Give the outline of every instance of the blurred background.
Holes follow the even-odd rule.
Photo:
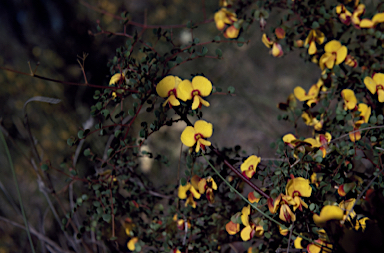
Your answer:
[[[121,12],[128,11],[132,21],[143,23],[146,15],[147,24],[160,25],[185,24],[190,20],[198,22],[203,20],[202,3],[205,3],[207,19],[213,18],[214,13],[219,9],[219,0],[192,1],[172,0],[132,0],[128,1],[92,0],[86,2],[70,0],[57,1],[41,0],[13,0],[0,2],[0,66],[26,73],[36,70],[36,74],[58,80],[84,84],[84,77],[77,60],[86,52],[85,71],[89,84],[108,85],[110,74],[106,63],[115,56],[116,47],[123,46],[126,40],[122,37],[100,35],[95,37],[97,22],[107,31],[122,32],[123,26],[119,21],[86,6],[87,4],[118,16]],[[297,85],[307,89],[318,80],[320,73],[317,67],[306,63],[298,57],[303,48],[286,54],[280,58],[274,58],[261,41],[262,32],[258,23],[254,23],[247,31],[241,34],[249,43],[241,47],[231,43],[209,45],[209,53],[213,54],[218,46],[223,52],[223,59],[198,59],[179,66],[171,73],[186,79],[197,73],[202,73],[211,80],[214,85],[226,91],[229,86],[235,86],[235,96],[213,95],[208,98],[211,107],[204,109],[204,118],[214,124],[214,134],[210,140],[218,147],[232,147],[239,145],[250,154],[255,154],[266,158],[275,156],[269,144],[291,130],[291,125],[277,120],[279,102],[284,102]],[[28,218],[35,225],[47,230],[47,235],[54,228],[52,216],[35,180],[36,176],[27,158],[31,153],[26,130],[23,125],[23,105],[30,97],[43,96],[61,99],[61,103],[54,105],[32,101],[27,108],[30,126],[43,162],[49,160],[56,169],[64,161],[70,161],[75,149],[66,144],[68,138],[75,136],[90,116],[90,106],[95,103],[92,97],[94,92],[93,88],[55,83],[0,69],[0,81],[2,88],[0,93],[1,125],[11,152]],[[177,165],[180,148],[180,135],[185,126],[182,124],[164,128],[147,141],[147,149],[167,155],[172,169]],[[14,183],[3,145],[0,146],[0,161],[1,171],[0,216],[22,224],[22,215],[16,215],[9,199],[17,200]],[[0,221],[0,252],[21,252],[29,247],[24,231],[8,222]],[[165,167],[151,163],[143,166],[150,177],[158,179],[157,185],[167,184],[174,172],[171,168],[164,173]],[[211,21],[195,30],[193,35],[203,41],[209,41],[220,33]],[[60,197],[68,198],[64,175],[52,173],[54,186]],[[191,37],[188,29],[173,29],[174,37],[178,39],[180,44],[187,44]],[[79,157],[79,169],[86,175],[92,166],[84,157]],[[275,12],[267,21],[266,33],[272,34],[269,27],[275,27],[279,13]],[[127,32],[133,34],[135,27],[128,27]],[[99,142],[99,147],[102,151],[106,142]],[[146,117],[143,113],[138,122]],[[148,30],[146,34],[151,35],[152,31]]]

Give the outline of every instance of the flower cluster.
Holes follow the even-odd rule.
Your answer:
[[[203,105],[208,107],[210,104],[202,98],[210,95],[212,91],[212,84],[206,77],[200,76],[195,76],[192,80],[192,82],[188,80],[182,80],[178,77],[174,76],[167,76],[160,81],[156,87],[156,90],[159,96],[167,99],[163,104],[164,107],[168,102],[170,106],[179,106],[181,102],[177,99],[179,99],[183,101],[192,100],[192,110],[195,110]]]
[[[217,29],[221,31],[225,29],[224,33],[224,37],[229,38],[237,38],[239,34],[240,30],[239,27],[241,26],[242,20],[238,20],[235,13],[234,13],[230,11],[225,8],[221,8],[218,12],[216,12],[214,16],[214,20],[216,24]]]

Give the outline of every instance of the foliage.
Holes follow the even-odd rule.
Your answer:
[[[48,161],[41,161],[29,129],[33,155],[31,164],[35,169],[44,192],[52,194],[60,206],[60,199],[55,192],[50,174],[54,170],[59,171],[66,177],[68,187],[79,181],[81,186],[69,208],[61,207],[67,212],[60,219],[62,232],[68,240],[64,248],[43,240],[43,244],[60,252],[66,252],[65,248],[77,252],[109,251],[114,252],[228,252],[234,247],[247,247],[249,252],[290,251],[293,247],[313,252],[368,252],[381,248],[384,234],[383,203],[383,173],[382,154],[384,150],[383,131],[384,71],[380,61],[383,56],[384,5],[366,6],[358,1],[339,3],[323,1],[231,1],[221,0],[216,13],[208,13],[203,5],[204,20],[180,25],[149,25],[132,21],[127,11],[118,16],[106,13],[120,21],[124,32],[113,32],[103,28],[99,21],[93,35],[113,35],[125,38],[125,44],[116,49],[116,54],[107,64],[111,74],[108,86],[90,85],[84,75],[86,85],[96,88],[93,95],[94,103],[89,110],[95,121],[84,127],[67,140],[67,145],[77,148],[71,160],[64,160],[59,169]],[[220,140],[207,140],[214,137],[213,129],[224,126],[212,125],[203,113],[210,110],[209,96],[218,95],[234,96],[236,86],[227,87],[227,93],[210,81],[210,73],[190,73],[191,77],[177,77],[174,72],[188,62],[208,58],[219,60],[225,59],[225,53],[218,47],[226,42],[241,47],[248,42],[245,35],[258,25],[263,32],[270,15],[278,15],[282,19],[260,38],[273,57],[282,57],[292,51],[300,51],[303,61],[319,70],[318,82],[307,90],[297,85],[286,101],[277,105],[283,112],[278,118],[291,124],[295,132],[286,134],[270,145],[276,150],[276,159],[267,159],[254,155],[247,155],[236,142],[230,147],[221,147]],[[176,149],[180,143],[190,148],[180,152],[179,164],[170,164],[166,154],[159,149],[156,154],[142,148],[159,130],[183,121],[187,126],[180,135],[181,142],[173,144]],[[141,169],[143,157],[156,160],[167,166],[178,167],[177,184],[158,187]],[[219,35],[204,41],[194,36],[214,21]],[[181,46],[174,37],[174,30],[184,28],[190,32],[192,39]],[[86,158],[90,167],[94,167],[96,172],[84,174],[78,171],[76,164],[78,157]],[[306,125],[312,132],[311,136],[305,135],[301,125]],[[91,140],[105,142],[101,151]],[[126,28],[136,27],[130,34]],[[75,220],[81,220],[81,225],[76,225]],[[30,128],[26,119],[25,127]]]

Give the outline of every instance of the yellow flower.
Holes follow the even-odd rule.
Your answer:
[[[347,110],[347,109],[351,110],[355,109],[357,103],[357,99],[356,98],[353,90],[347,89],[343,89],[345,90],[342,90],[341,94],[344,100],[344,109]]]
[[[279,224],[279,230],[280,234],[284,236],[288,235],[289,230],[286,228],[283,229]]]
[[[339,203],[339,208],[340,206],[341,210],[344,210],[344,214],[342,219],[343,221],[348,220],[349,222],[351,217],[353,219],[356,215],[355,211],[352,210],[356,201],[355,197],[350,199],[346,200]]]
[[[267,199],[267,203],[269,210],[272,214],[276,213],[277,210],[281,200],[282,196],[282,194],[279,194],[279,195],[274,201],[271,197]]]
[[[356,59],[352,56],[351,55],[347,55],[347,56],[344,63],[349,66],[353,68],[357,67],[357,63]]]
[[[131,238],[127,244],[127,246],[130,251],[134,251],[136,247],[135,246],[135,245],[138,241],[138,237],[133,237],[132,240]]]
[[[382,23],[384,22],[384,13],[378,13],[373,16],[372,20],[368,19],[364,19],[360,21],[360,27],[363,28],[372,28],[376,26],[377,24]]]
[[[214,197],[213,190],[217,190],[217,185],[213,178],[209,176],[207,179],[204,178],[199,181],[198,185],[198,189],[201,194],[205,193],[206,191],[206,196],[208,200],[210,203],[214,203]]]
[[[257,165],[260,163],[261,159],[261,158],[254,155],[253,155],[249,157],[243,162],[240,168],[241,168],[242,173],[249,178],[253,178],[251,177],[255,174]]]
[[[310,197],[312,192],[312,189],[309,184],[310,183],[308,179],[305,179],[301,177],[297,177],[288,181],[288,182],[286,186],[286,195],[293,197],[297,196],[302,197]]]
[[[318,244],[316,244],[312,243],[307,246],[307,252],[310,253],[323,253],[332,252],[333,246],[332,244],[324,242],[325,241],[319,240],[314,241]],[[321,246],[317,245],[320,244]]]
[[[324,33],[316,29],[312,29],[309,34],[304,43],[304,44],[306,47],[309,43],[308,52],[311,55],[315,54],[317,52],[316,43],[320,44],[319,45],[323,44],[325,37]]]
[[[163,104],[164,107],[168,102],[171,106],[179,106],[180,104],[176,97],[177,97],[177,88],[178,86],[182,81],[179,77],[175,76],[168,76],[166,77],[165,77],[160,81],[156,87],[156,90],[159,96],[167,99]]]
[[[362,123],[368,123],[370,115],[371,115],[371,107],[363,103],[359,103],[358,108],[359,113],[360,111],[360,116],[359,114],[360,119],[354,123],[354,127],[352,132],[349,133],[350,140],[353,142],[357,141],[361,139],[361,134],[358,130]]]
[[[126,235],[131,236],[133,235],[133,229],[135,226],[135,225],[130,218],[126,218],[123,224],[123,227],[124,225]]]
[[[240,30],[238,29],[233,25],[230,26],[225,30],[224,35],[225,38],[231,38],[229,39],[237,38],[239,34]]]
[[[338,65],[344,61],[347,55],[348,51],[347,47],[343,46],[340,42],[336,40],[332,40],[326,44],[324,48],[325,52],[321,57],[319,63],[321,69],[324,70],[325,67],[329,68],[327,69],[332,69],[335,64]]]
[[[355,230],[359,230],[361,228],[363,232],[365,230],[366,226],[366,221],[370,219],[368,217],[364,217],[356,221]]]
[[[282,39],[286,37],[285,36],[286,34],[284,29],[280,27],[279,27],[275,29],[275,34],[278,39]]]
[[[292,222],[296,220],[296,216],[295,215],[291,210],[287,204],[282,204],[280,208],[279,218],[284,221],[287,222]]]
[[[248,200],[252,203],[256,203],[254,202],[258,203],[260,201],[261,197],[261,195],[255,191],[253,191],[248,194]]]
[[[313,219],[316,225],[320,227],[324,227],[327,222],[327,221],[334,220],[343,220],[344,215],[344,211],[339,207],[337,206],[327,205],[323,207],[320,213],[320,215],[315,214],[313,215]]]
[[[249,216],[251,212],[250,205],[249,205],[245,207],[244,206],[241,212],[241,220],[243,225],[245,226],[249,226]]]
[[[382,73],[377,73],[373,75],[373,78],[367,76],[366,78],[365,76],[364,82],[367,88],[372,94],[378,93],[378,99],[380,103],[384,102],[384,74]]]
[[[217,12],[215,13],[214,18],[215,23],[218,30],[222,30],[224,29],[226,24],[231,25],[236,21],[237,21],[236,14],[227,10],[226,8],[222,8]]]
[[[302,238],[303,237],[297,236],[295,240],[294,241],[294,247],[297,249],[303,249],[302,244],[301,246]]]
[[[200,76],[195,76],[192,80],[192,82],[188,80],[185,80],[180,83],[177,88],[177,95],[181,100],[185,101],[193,99],[192,107],[192,111],[202,106],[200,105],[202,104],[207,107],[210,105],[208,102],[201,98],[208,96],[212,91],[212,84],[206,77]]]
[[[194,198],[199,199],[201,195],[190,183],[188,183],[184,186],[180,185],[178,191],[178,197],[181,199],[185,199],[187,198],[185,205],[186,206],[190,205],[191,206],[194,208],[196,208],[196,203],[194,200]],[[189,191],[189,195],[188,193]]]
[[[338,14],[340,21],[346,25],[348,25],[350,24],[352,15],[351,12],[348,11],[343,4],[341,4],[336,7],[336,13]]]
[[[199,153],[200,147],[205,150],[205,146],[210,146],[211,142],[208,141],[203,138],[208,138],[212,136],[213,131],[213,127],[212,124],[207,122],[203,120],[198,120],[197,122],[196,120],[194,127],[190,126],[187,126],[184,130],[181,135],[181,140],[183,144],[189,147],[193,146],[197,143],[195,150],[197,154],[198,151]]]
[[[295,87],[294,92],[295,97],[300,101],[307,101],[307,105],[310,106],[314,103],[317,103],[318,101],[318,96],[320,89],[319,85],[317,84],[313,84],[315,85],[312,85],[308,92],[308,93],[301,87],[299,86]]]
[[[319,122],[316,117],[314,117],[310,114],[306,112],[303,112],[303,114],[301,116],[304,121],[306,125],[310,126],[314,126],[314,129],[318,131],[322,129],[323,125],[323,120],[322,118]],[[323,116],[322,114],[321,116]]]
[[[313,148],[320,148],[323,154],[323,158],[326,156],[328,147],[328,142],[329,144],[332,138],[332,137],[330,133],[326,132],[325,134],[321,134],[316,136],[316,139],[312,138],[308,138],[303,141],[311,144],[312,149]]]
[[[110,80],[109,85],[110,87],[113,84],[119,83],[123,81],[120,80],[124,80],[125,77],[124,74],[120,73],[117,73],[112,76]],[[116,97],[116,92],[114,92],[116,91],[112,92],[112,96],[114,100]]]
[[[242,229],[241,233],[241,237],[243,241],[247,241],[251,239],[254,236],[259,237],[263,236],[264,230],[262,226],[253,224],[251,224]]]
[[[351,18],[352,22],[355,26],[359,28],[360,27],[360,23],[361,23],[360,17],[365,11],[365,5],[363,4],[359,4],[355,10],[354,11]]]
[[[226,231],[229,233],[227,234],[234,235],[238,232],[240,231],[240,224],[233,223],[232,221],[231,221],[227,223],[226,226]]]
[[[262,39],[262,41],[267,48],[272,48],[270,52],[274,57],[281,57],[283,54],[282,48],[280,44],[277,43],[272,41],[268,38],[267,38],[266,34],[263,34]]]

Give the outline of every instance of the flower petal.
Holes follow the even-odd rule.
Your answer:
[[[240,231],[240,224],[233,223],[232,221],[231,221],[227,223],[226,226],[226,231],[229,233],[227,234],[234,235],[238,232]]]
[[[375,24],[373,24],[375,23],[371,21],[373,20],[367,19],[362,19],[360,22],[359,26],[362,28],[370,28],[374,27]]]
[[[286,193],[287,195],[293,197],[297,195],[295,194],[299,194],[296,196],[309,197],[311,196],[312,189],[309,184],[310,184],[310,181],[301,177],[297,177],[290,180],[289,181],[286,186]]]
[[[174,96],[176,95],[170,95],[168,99],[169,103],[173,106],[179,106],[180,104],[179,100]]]
[[[191,126],[187,126],[184,130],[181,135],[181,140],[183,144],[189,147],[191,147],[196,143],[195,136],[196,133],[194,128]]]
[[[121,78],[124,78],[124,74],[118,73],[117,73],[113,75],[110,80],[109,85],[117,83]]]
[[[200,104],[205,105],[203,106],[209,107],[210,106],[209,102],[203,99],[199,96],[197,96],[199,100]]]
[[[203,120],[199,120],[194,123],[194,128],[196,132],[196,133],[200,133],[204,138],[208,138],[212,136],[213,131],[213,127],[212,124],[207,122]]]
[[[335,64],[338,65],[344,61],[348,53],[348,50],[346,46],[340,46],[342,47],[338,49],[336,53],[336,60]]]
[[[168,97],[168,92],[176,88],[176,77],[171,75],[165,77],[157,84],[156,89],[157,92],[160,97]]]
[[[382,73],[376,73],[373,77],[374,82],[375,80],[376,85],[380,85],[384,86],[384,74]]]
[[[376,26],[376,24],[384,22],[384,13],[378,13],[374,15],[372,19],[372,21]]]
[[[192,110],[196,110],[200,105],[200,100],[198,95],[195,95],[193,98],[193,102],[191,108]]]
[[[192,86],[194,90],[198,90],[200,93],[200,95],[204,97],[210,95],[210,94],[212,91],[212,84],[206,77],[200,76],[195,76],[192,80]]]
[[[322,227],[324,227],[327,221],[332,220],[342,220],[344,215],[344,211],[339,207],[337,206],[327,205],[323,207],[320,213],[320,215],[315,214],[314,216],[313,214],[313,219],[317,226]]]
[[[192,98],[192,93],[193,89],[192,84],[189,80],[185,80],[181,82],[180,83],[176,89],[177,97],[183,101],[191,100]]]
[[[127,244],[128,249],[132,251],[136,250],[135,249],[135,245],[138,241],[138,237],[133,237],[135,238],[130,239],[128,243]]]
[[[331,40],[333,41],[328,42],[325,46],[324,48],[325,52],[330,53],[337,52],[337,50],[339,50],[341,46],[342,46],[340,42],[336,40]]]
[[[191,188],[191,184],[189,183],[188,183],[184,186],[180,185],[178,191],[178,197],[181,199],[186,199],[187,197],[186,192],[187,194],[187,191]]]
[[[377,86],[376,82],[370,77],[368,76],[364,78],[364,82],[368,90],[373,94],[377,93],[376,92],[376,84]]]
[[[251,239],[251,233],[253,229],[252,230],[251,226],[246,226],[246,227],[242,229],[241,233],[241,237],[243,241],[247,241]]]
[[[350,110],[356,109],[355,108],[357,103],[357,99],[356,98],[353,90],[349,89],[346,89],[342,90],[341,94],[343,98],[345,103],[345,107]]]
[[[384,102],[384,90],[380,89],[376,92],[378,92],[378,98],[379,102],[382,102],[380,103]]]

